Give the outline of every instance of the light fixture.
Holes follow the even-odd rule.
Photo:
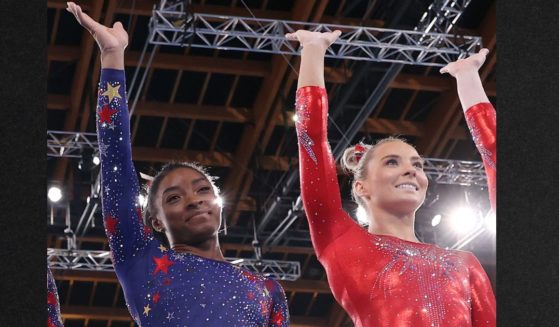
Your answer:
[[[143,208],[146,206],[147,202],[147,198],[142,194],[141,193],[138,197],[138,201],[139,205]]]
[[[96,155],[95,155],[92,160],[94,165],[97,165],[95,166],[99,165],[100,161],[100,158]]]
[[[478,216],[475,211],[470,208],[466,207],[459,207],[452,213],[451,218],[452,225],[455,230],[461,234],[465,234],[465,233],[469,232],[476,227],[479,221]]]
[[[221,208],[223,208],[223,204],[224,202],[222,197],[221,196],[217,196],[215,200],[215,203]]]
[[[496,222],[496,215],[494,211],[492,210],[486,215],[484,223],[486,228],[491,232],[494,234],[496,233],[496,227],[497,229]]]
[[[62,192],[60,188],[55,186],[52,186],[48,191],[48,197],[51,202],[58,202],[62,197]]]
[[[295,122],[298,122],[299,118],[298,118],[297,114],[293,114],[292,116],[292,120]]]
[[[434,227],[440,224],[442,216],[439,214],[436,215],[432,218],[431,225]]]

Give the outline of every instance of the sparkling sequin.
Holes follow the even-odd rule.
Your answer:
[[[47,321],[47,327],[63,327],[60,310],[58,295],[56,286],[55,281],[52,275],[50,268],[47,267],[47,310],[48,314]]]
[[[308,107],[309,97],[301,93],[297,93],[295,106],[296,110],[296,114],[298,118],[296,122],[297,134],[299,140],[299,144],[304,148],[309,156],[314,162],[316,165],[318,162],[316,156],[313,150],[313,147],[315,143],[308,135],[305,127],[310,115],[308,111]]]
[[[103,69],[99,86],[97,133],[101,149],[102,199],[104,221],[114,266],[125,295],[127,307],[133,319],[139,326],[267,326],[282,327],[290,325],[285,294],[278,282],[227,263],[208,259],[190,254],[178,253],[164,246],[154,238],[149,227],[144,225],[138,205],[139,186],[130,151],[130,132],[128,110],[126,106],[124,71]]]
[[[496,113],[491,103],[479,103],[466,110],[465,115],[467,124],[475,144],[483,160],[485,170],[487,178],[487,183],[492,210],[496,211],[496,124]]]

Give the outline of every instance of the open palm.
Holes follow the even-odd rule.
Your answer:
[[[77,21],[90,32],[98,44],[101,52],[105,53],[115,51],[121,51],[125,49],[128,44],[128,35],[120,22],[115,22],[112,28],[103,25],[95,21],[87,14],[82,11],[81,7],[73,2],[67,2],[68,7],[66,9],[75,16]]]

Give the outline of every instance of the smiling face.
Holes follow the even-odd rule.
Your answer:
[[[206,177],[196,170],[188,168],[177,168],[167,174],[160,182],[155,199],[156,215],[152,222],[155,229],[165,233],[171,244],[194,244],[203,242],[211,238],[217,237],[221,220],[221,208],[216,202],[217,196],[211,183]]]
[[[428,184],[428,180],[423,169],[423,163],[417,152],[412,146],[400,141],[390,141],[375,146],[372,155],[366,165],[366,178],[355,182],[355,191],[370,208],[378,208],[399,215],[413,213],[421,206],[425,199]]]

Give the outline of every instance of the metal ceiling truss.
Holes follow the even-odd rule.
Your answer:
[[[483,164],[482,162],[453,160],[444,159],[424,158],[424,169],[428,177],[434,182],[441,184],[450,184],[466,186],[476,185],[485,186],[487,182]],[[98,153],[98,143],[96,133],[88,133],[60,131],[47,131],[48,143],[48,156],[60,157],[81,158],[81,151],[86,148],[94,149],[94,153]],[[98,191],[98,187],[96,182],[91,189]]]
[[[464,11],[471,1],[472,0],[463,0],[459,1],[447,0],[435,0],[428,8],[426,12],[424,13],[417,26],[414,30],[419,31],[439,33],[450,33]]]
[[[85,148],[92,148],[98,150],[98,145],[96,133],[69,132],[65,131],[47,130],[47,157],[60,157],[81,158],[81,151]]]
[[[61,269],[99,271],[107,271],[114,272],[114,269],[109,251],[79,250],[71,250],[52,248],[47,248],[47,261],[51,269]],[[301,275],[301,268],[299,261],[268,260],[264,259],[260,260],[255,259],[235,258],[226,257],[226,260],[235,265],[277,280],[295,281],[299,279]]]
[[[341,140],[338,141],[332,152],[337,162],[344,150],[356,135],[363,124],[371,115],[388,88],[392,80],[397,76],[404,66],[402,63],[394,63],[387,70],[347,129]],[[470,0],[441,1],[435,0],[428,8],[415,28],[415,31],[423,31],[427,36],[431,30],[447,31],[451,29],[461,16],[465,8],[469,4]],[[280,201],[281,197],[286,195],[299,179],[299,171],[292,171],[287,178],[280,195],[271,199],[271,203],[264,205],[267,209],[258,227],[258,233],[263,232],[266,226],[279,209],[276,202]],[[359,83],[356,75],[352,80],[347,90],[344,90],[344,94],[340,102],[333,105],[334,111],[331,116],[335,119],[339,116],[347,102]],[[297,200],[293,208],[289,210],[286,216],[280,224],[284,229],[289,227],[297,218],[297,213],[302,210],[301,201]],[[278,244],[278,236],[282,235],[283,231],[276,228],[273,234],[264,240],[264,244]],[[440,171],[434,168],[435,178],[443,182],[447,181],[450,176],[444,173],[444,168]],[[397,17],[391,25],[395,25],[405,10],[406,6],[402,5]],[[364,71],[369,69],[357,69],[359,79],[365,78]],[[430,168],[439,167],[436,165]],[[409,5],[409,1],[405,4]]]
[[[481,47],[481,36],[459,36],[438,32],[441,28],[445,30],[450,28],[460,16],[465,1],[447,1],[441,6],[434,6],[445,12],[432,17],[431,11],[426,12],[422,22],[427,25],[426,30],[404,30],[370,27],[312,23],[306,22],[193,13],[185,12],[184,1],[174,2],[162,0],[158,9],[154,9],[150,24],[149,43],[157,45],[189,47],[256,52],[291,55],[300,55],[300,47],[285,38],[285,34],[301,29],[323,32],[339,29],[344,33],[329,47],[326,54],[326,58],[346,59],[431,66],[442,66],[475,52]]]

